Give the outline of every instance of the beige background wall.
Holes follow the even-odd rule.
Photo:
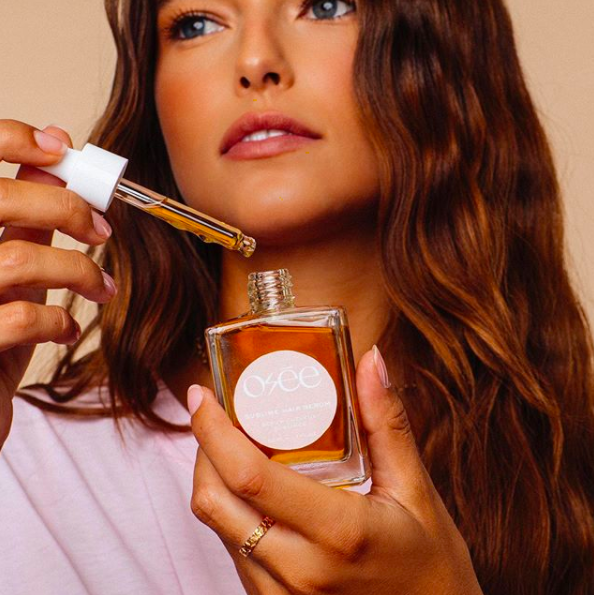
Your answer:
[[[590,0],[509,0],[520,52],[533,94],[553,143],[566,200],[568,251],[574,277],[591,319],[594,320],[594,2]],[[20,119],[39,127],[54,123],[71,132],[76,148],[80,147],[105,102],[113,68],[114,52],[101,0],[78,0],[51,2],[44,0],[3,1],[0,16],[0,118]],[[38,347],[24,383],[45,377],[58,348],[52,342]],[[83,249],[83,246],[57,232],[54,244]],[[0,176],[14,176],[17,167],[0,163]],[[60,302],[65,290],[51,290],[50,303]]]

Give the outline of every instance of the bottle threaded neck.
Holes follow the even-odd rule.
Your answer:
[[[263,311],[293,307],[295,299],[292,292],[293,285],[291,275],[287,269],[279,269],[275,270],[250,273],[248,279],[248,294],[250,302],[251,312],[255,313]]]

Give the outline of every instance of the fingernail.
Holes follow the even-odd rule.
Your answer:
[[[63,155],[66,151],[67,145],[57,138],[51,135],[38,130],[34,130],[33,134],[38,147],[45,152],[58,155]]]
[[[78,341],[81,335],[81,328],[78,322],[76,320],[74,321],[75,327],[75,335],[67,341],[66,340],[66,344],[71,345],[72,345]]]
[[[107,238],[112,234],[112,228],[104,218],[104,217],[94,210],[92,210],[92,216],[94,228],[98,235],[102,237]]]
[[[203,388],[199,385],[194,384],[189,387],[188,392],[187,399],[189,412],[192,417],[200,406],[203,400],[204,394]]]
[[[391,385],[388,375],[387,369],[383,358],[379,350],[375,344],[373,347],[373,355],[374,361],[380,382],[384,388],[389,388]]]
[[[109,274],[101,270],[102,274],[105,288],[110,295],[113,296],[117,293],[117,288],[113,279]]]

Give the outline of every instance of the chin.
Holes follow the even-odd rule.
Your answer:
[[[274,205],[264,208],[254,207],[249,212],[239,213],[233,224],[245,233],[255,239],[259,248],[268,247],[276,247],[305,246],[327,241],[334,236],[346,235],[352,232],[353,225],[362,228],[368,225],[374,226],[376,209],[370,204],[357,208],[344,208],[321,208],[319,203],[306,208],[303,204],[296,204],[294,209],[289,202],[282,207]]]
[[[188,199],[188,204],[194,208],[239,229],[246,235],[253,237],[260,247],[286,246],[323,241],[333,235],[375,216],[376,210],[376,197],[372,195],[366,196],[364,192],[347,195],[327,186],[302,188],[297,183],[289,187],[286,179],[284,184],[268,184],[267,188],[260,187],[260,191],[246,192],[241,188],[228,193],[225,200],[215,200],[213,196],[222,196],[217,192],[198,200]],[[252,188],[258,188],[258,184],[251,184]]]
[[[323,238],[332,222],[328,214],[315,209],[305,209],[303,204],[291,206],[291,200],[282,201],[277,198],[278,204],[262,204],[254,205],[247,211],[237,213],[233,224],[246,234],[255,238],[259,246],[277,246],[311,242]]]

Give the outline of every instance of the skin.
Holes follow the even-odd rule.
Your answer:
[[[233,426],[212,394],[212,378],[196,363],[164,379],[181,403],[186,403],[188,385],[197,381],[204,387],[188,399],[193,433],[199,443],[191,507],[196,517],[214,530],[226,546],[249,595],[298,593],[481,594],[466,546],[421,461],[401,399],[380,382],[381,357],[369,351],[386,323],[387,303],[374,242],[378,181],[374,156],[356,114],[351,75],[358,30],[356,12],[332,20],[318,18],[311,8],[302,11],[296,0],[172,0],[158,14],[159,47],[155,87],[157,109],[176,181],[188,204],[242,229],[259,241],[255,255],[249,260],[223,250],[220,316],[222,321],[247,311],[246,281],[248,272],[287,267],[293,276],[300,305],[342,304],[346,307],[350,320],[364,428],[369,436],[373,486],[367,495],[327,487],[270,460]],[[243,112],[276,109],[300,120],[324,137],[307,147],[268,158],[235,161],[222,157],[217,150],[224,132]],[[207,31],[196,39],[172,40],[166,34],[177,14],[192,10],[208,13]],[[265,514],[277,521],[246,560],[237,551]],[[348,13],[351,6],[337,1],[334,15]]]
[[[104,233],[105,220],[80,197],[65,189],[60,180],[35,168],[55,164],[60,160],[67,146],[73,147],[69,135],[57,127],[45,127],[46,134],[24,123],[12,120],[0,120],[0,161],[22,164],[15,179],[0,178],[0,221],[4,229],[0,241],[0,446],[5,443],[12,421],[12,398],[28,367],[36,344],[50,341],[69,344],[77,340],[77,323],[63,307],[45,305],[48,288],[67,288],[90,300],[102,303],[109,301],[116,293],[108,289],[110,277],[101,271],[95,262],[79,250],[67,250],[50,246],[55,229],[79,241],[92,245],[102,245],[111,232]]]

